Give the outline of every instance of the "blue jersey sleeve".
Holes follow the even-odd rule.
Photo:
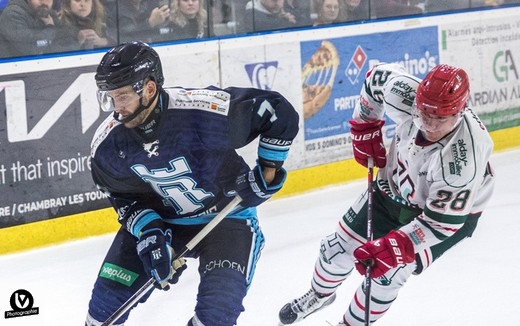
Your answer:
[[[229,116],[231,144],[236,148],[243,147],[259,136],[258,158],[259,162],[262,166],[274,167],[278,168],[282,166],[287,157],[291,145],[299,130],[299,117],[297,112],[288,100],[278,92],[251,88],[245,88],[231,87],[223,89],[231,95],[231,100]]]

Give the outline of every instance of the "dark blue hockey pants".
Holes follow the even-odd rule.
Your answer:
[[[260,229],[255,220],[225,218],[192,250],[185,257],[199,258],[199,268],[200,280],[195,311],[198,320],[206,325],[217,326],[226,326],[235,325],[238,317],[244,309],[242,302],[250,284],[256,263],[260,255],[264,240]],[[89,303],[89,316],[98,321],[103,322],[110,316],[140,288],[149,279],[136,252],[136,238],[123,229],[119,229],[105,258],[94,286],[91,299]],[[196,225],[186,226],[175,225],[171,226],[173,233],[173,248],[178,251],[202,229],[203,225]],[[115,323],[120,324],[127,320],[130,310]],[[146,301],[150,294],[149,292],[140,302]],[[178,296],[183,293],[174,293]]]

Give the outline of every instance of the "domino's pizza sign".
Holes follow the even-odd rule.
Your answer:
[[[364,67],[368,57],[366,53],[362,47],[358,45],[355,51],[350,60],[350,61],[345,70],[345,74],[349,80],[352,85],[358,84],[361,72]]]
[[[307,163],[320,163],[321,157],[340,160],[348,158],[350,147],[350,126],[348,122],[352,117],[366,73],[374,66],[380,63],[400,63],[411,74],[423,79],[433,67],[439,64],[439,45],[437,28],[433,26],[396,31],[301,42],[300,48],[302,67],[302,100],[304,115],[304,136]],[[387,120],[387,129],[393,124]]]

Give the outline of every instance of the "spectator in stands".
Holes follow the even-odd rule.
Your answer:
[[[119,0],[117,10],[118,23],[117,27],[119,31],[119,43],[131,41],[142,41],[148,43],[155,42],[163,38],[160,33],[167,33],[166,27],[170,14],[169,1],[145,0]]]
[[[424,12],[433,12],[450,11],[470,8],[470,0],[426,0],[424,4]]]
[[[348,21],[355,21],[366,20],[370,18],[369,3],[370,0],[343,0],[343,4],[344,5],[340,6],[341,10],[340,16],[343,20]],[[378,0],[376,1],[382,1]]]
[[[375,18],[394,17],[399,16],[403,16],[421,14],[423,11],[419,5],[418,1],[414,0],[378,0],[376,1],[371,1],[372,8]]]
[[[296,27],[296,17],[292,14],[284,11],[284,0],[250,0],[247,4],[240,28],[240,32],[246,32],[285,29],[288,28]]]
[[[29,55],[37,55],[65,50],[58,46],[55,40],[59,36],[62,31],[59,20],[57,18],[56,13],[52,8],[53,0],[11,0],[5,8],[0,17],[0,57],[13,57]]]
[[[61,0],[61,9],[58,16],[69,36],[66,40],[76,44],[77,49],[89,49],[105,47],[115,45],[115,38],[107,36],[107,30],[105,20],[105,14],[104,7],[99,0]]]
[[[171,12],[168,23],[166,27],[167,31],[162,34],[162,40],[191,39],[207,37],[208,33],[207,21],[208,15],[203,0],[172,0],[170,10]]]
[[[235,13],[235,9],[234,7],[236,4],[231,0],[209,0],[209,9],[210,11],[208,23],[210,27],[210,36],[215,36],[233,34],[237,32],[233,29],[236,27],[236,21],[234,17]]]
[[[296,21],[295,26],[298,27],[308,26],[312,26],[313,22],[311,18],[311,0],[285,0],[283,10],[285,13],[289,13],[294,16]]]
[[[340,0],[313,0],[313,10],[316,14],[316,18],[313,23],[313,26],[326,25],[341,22],[342,20],[340,16]]]

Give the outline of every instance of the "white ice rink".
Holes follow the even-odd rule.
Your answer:
[[[383,326],[459,326],[520,325],[519,303],[520,287],[518,276],[520,269],[520,176],[516,173],[520,168],[520,149],[494,154],[492,160],[497,176],[495,193],[482,217],[473,237],[451,250],[422,275],[411,278],[390,310],[377,324]],[[293,197],[269,202],[259,208],[260,222],[266,238],[266,244],[251,288],[245,302],[246,311],[238,319],[239,326],[278,326],[277,312],[285,302],[304,293],[309,288],[312,269],[318,251],[320,238],[336,228],[336,222],[367,184],[362,180]],[[112,235],[106,235],[56,246],[0,257],[0,325],[49,325],[56,326],[83,325],[92,285],[106,250],[111,242]],[[193,313],[198,277],[196,271],[197,261],[188,260],[188,268],[177,285],[167,292],[155,291],[147,302],[134,309],[126,326],[184,326]],[[364,278],[354,272],[338,291],[338,297],[334,305],[308,317],[297,326],[324,326],[337,323],[346,309],[355,289]],[[4,312],[11,309],[8,299],[16,289],[24,289],[33,294],[35,307],[39,307],[40,315],[4,319]]]

